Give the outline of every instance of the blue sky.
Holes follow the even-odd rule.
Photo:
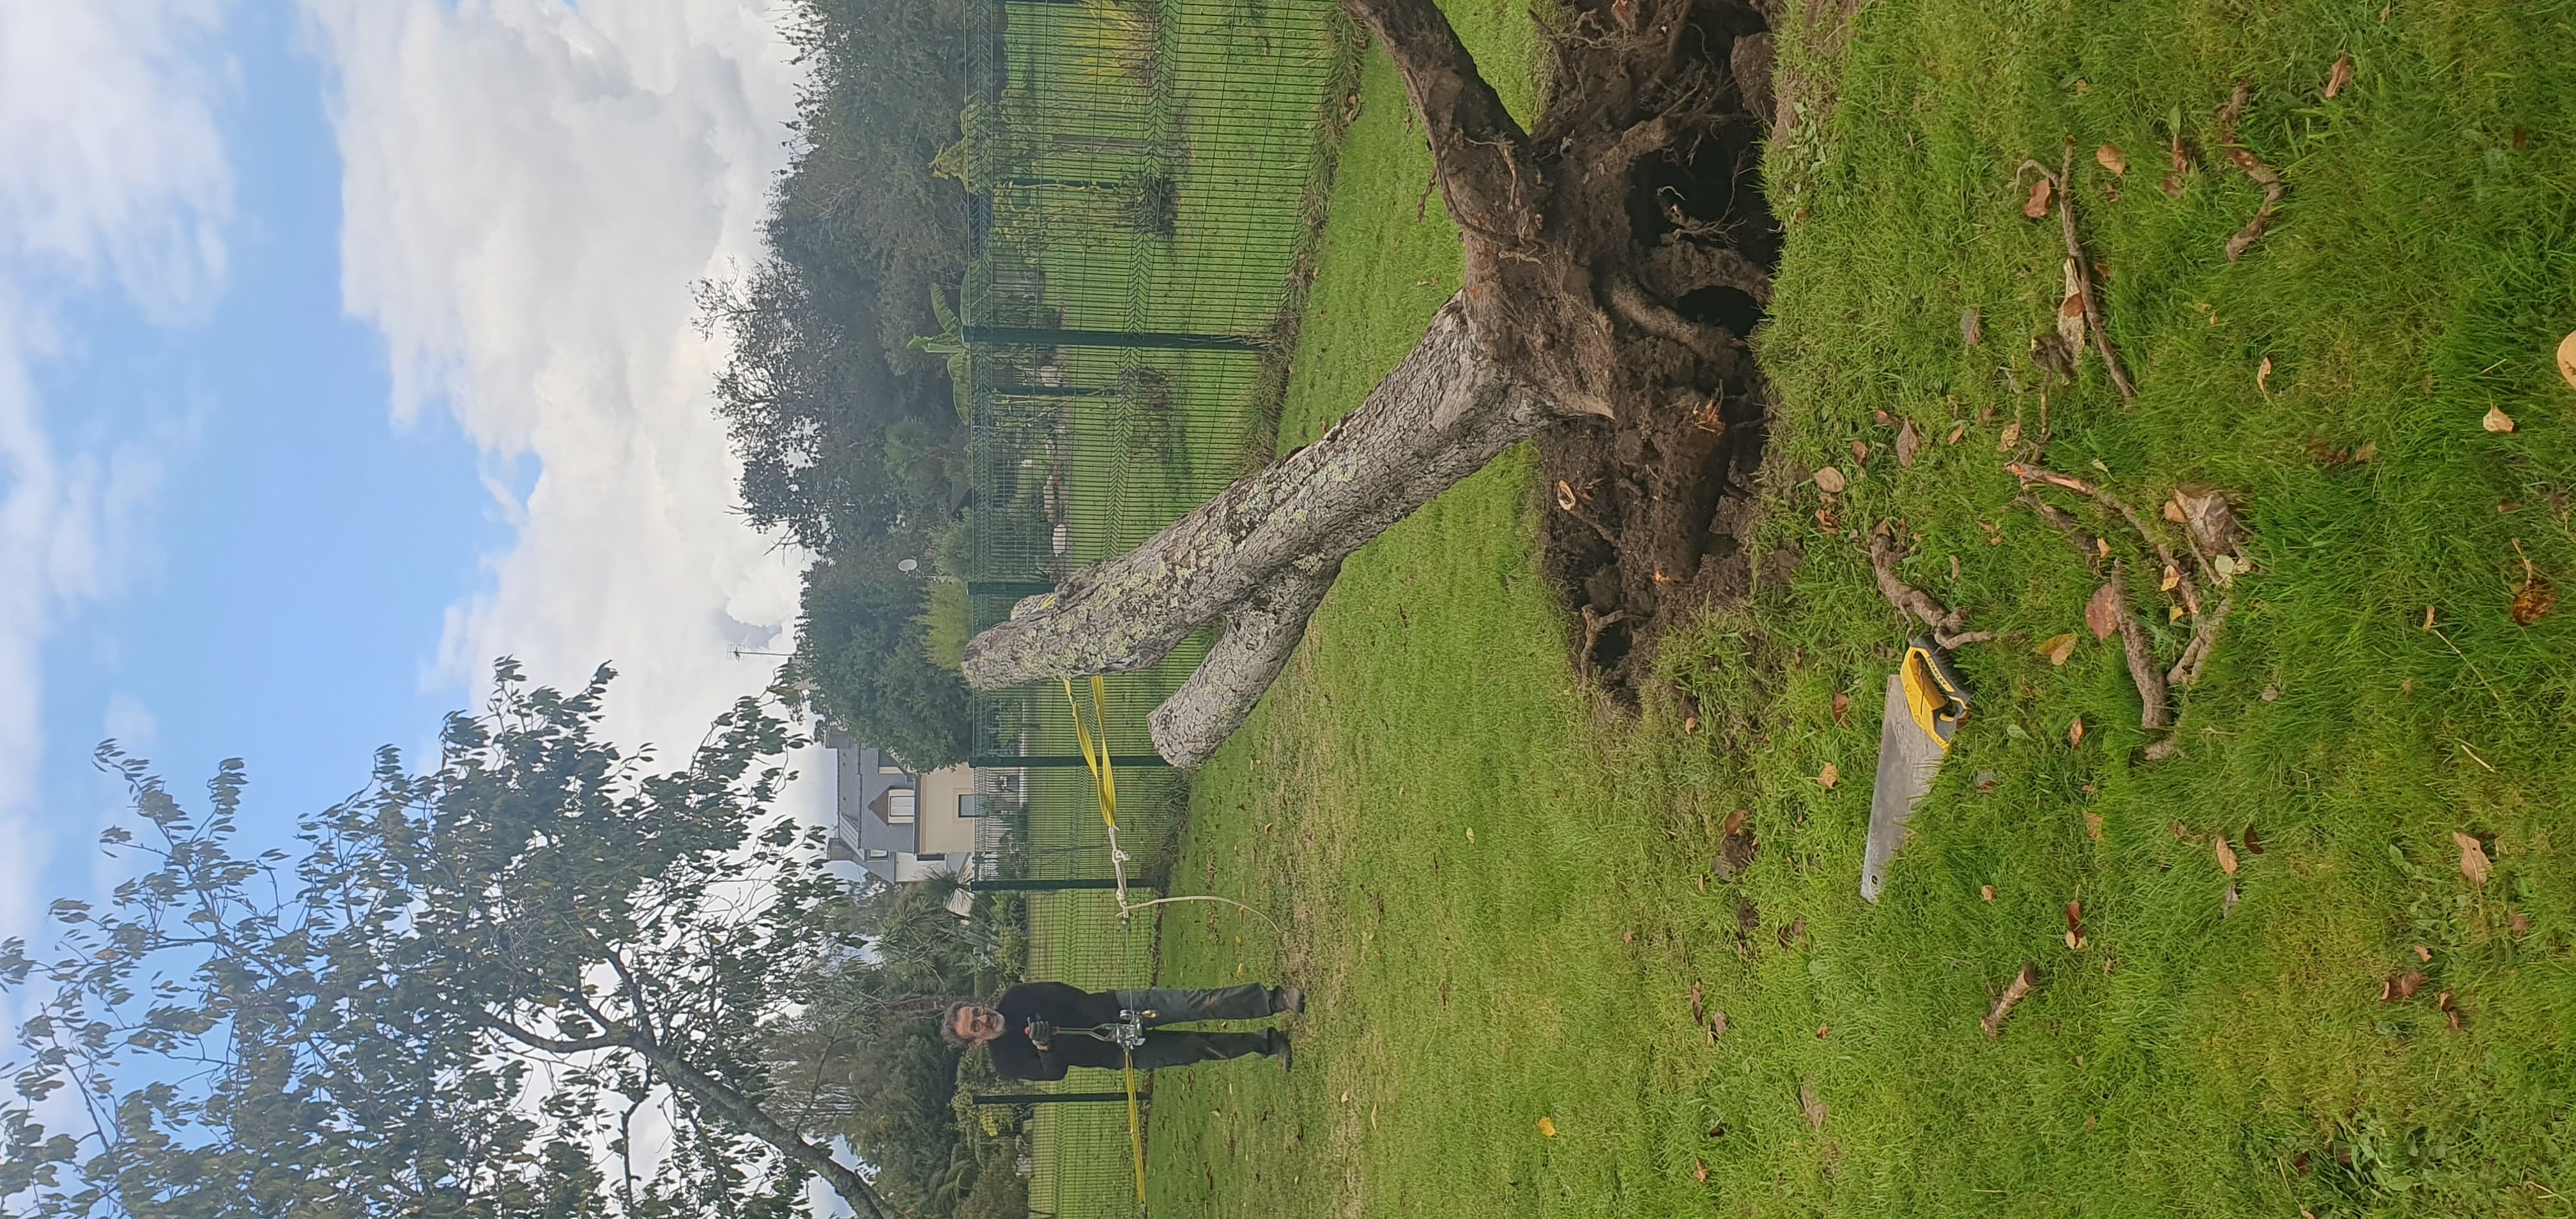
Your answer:
[[[427,746],[443,714],[472,704],[495,654],[518,655],[540,681],[577,682],[604,659],[623,671],[609,726],[623,740],[685,750],[724,703],[763,684],[769,661],[734,659],[730,647],[783,648],[803,558],[746,529],[732,510],[733,466],[708,406],[721,348],[693,330],[689,285],[749,262],[798,83],[769,0],[97,0],[0,3],[0,263],[0,935],[30,933],[47,897],[80,893],[106,878],[89,843],[116,796],[88,760],[101,736],[120,736],[189,798],[220,758],[248,759],[252,835],[283,838],[296,818],[356,788],[377,745]]]
[[[139,437],[160,470],[114,593],[71,614],[43,647],[44,808],[104,811],[88,750],[101,737],[120,732],[185,792],[228,756],[252,761],[252,800],[277,827],[359,785],[376,744],[416,745],[473,691],[432,674],[444,607],[476,585],[478,556],[508,544],[508,527],[479,477],[479,452],[445,416],[394,426],[384,340],[340,306],[340,163],[325,107],[325,65],[297,47],[297,18],[276,7],[242,7],[204,51],[232,60],[231,83],[215,110],[234,180],[233,214],[221,230],[230,274],[199,316],[158,322],[120,293],[84,293],[63,312],[79,347],[66,358],[36,366],[33,381],[59,445],[94,452]],[[68,892],[87,880],[77,837],[59,859],[47,889]]]

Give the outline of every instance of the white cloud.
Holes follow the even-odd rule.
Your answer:
[[[603,660],[624,674],[610,706],[616,736],[657,741],[668,759],[695,745],[716,711],[766,681],[769,660],[731,656],[734,647],[783,650],[804,559],[745,527],[735,507],[736,464],[710,407],[723,349],[696,334],[690,283],[752,260],[800,79],[770,0],[637,0],[577,6],[565,0],[464,0],[460,3],[303,0],[339,82],[332,110],[344,164],[344,304],[381,331],[391,351],[396,419],[447,409],[497,469],[535,458],[535,484],[521,501],[492,476],[497,516],[515,528],[509,548],[486,558],[483,586],[449,608],[432,685],[481,687],[495,655],[517,655],[539,681],[576,682]]]
[[[156,321],[180,319],[206,307],[225,278],[222,226],[230,214],[232,181],[215,118],[216,101],[229,86],[225,64],[206,47],[222,15],[213,0],[83,0],[77,3],[0,3],[0,166],[0,335],[0,937],[31,930],[37,876],[50,854],[49,834],[33,819],[40,758],[43,642],[71,608],[112,591],[133,560],[136,519],[159,484],[159,463],[146,443],[65,446],[37,391],[34,370],[47,360],[77,356],[56,322],[59,309],[109,290]]]

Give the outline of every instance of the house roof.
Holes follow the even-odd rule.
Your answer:
[[[849,858],[889,882],[896,880],[896,854],[915,854],[919,848],[919,823],[891,825],[871,806],[883,807],[887,791],[899,788],[918,789],[919,778],[875,746],[863,744],[836,728],[826,728],[823,744],[834,752],[837,825],[832,836],[837,858]]]

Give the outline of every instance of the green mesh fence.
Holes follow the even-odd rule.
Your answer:
[[[1002,0],[972,13],[965,137],[950,167],[977,196],[981,247],[958,297],[974,512],[970,586],[978,630],[1088,563],[1128,552],[1269,454],[1293,284],[1319,206],[1324,137],[1355,72],[1357,41],[1333,0]],[[973,754],[988,821],[979,853],[1001,881],[1084,881],[1109,876],[1109,855],[1090,775],[1081,765],[1063,687],[1048,684],[976,695]],[[1195,668],[1206,644],[1195,640],[1152,668],[1107,680],[1107,746],[1119,759],[1120,839],[1138,897],[1160,895],[1187,795],[1184,780],[1153,759],[1144,717]],[[1123,1104],[1034,1105],[1029,1112],[1032,1213],[1073,1219],[1132,1214],[1135,1203]],[[1105,990],[1151,983],[1158,926],[1150,914],[1122,922],[1109,891],[1028,892],[1029,977]],[[1123,1085],[1116,1072],[1082,1072],[1036,1091],[1115,1092]]]

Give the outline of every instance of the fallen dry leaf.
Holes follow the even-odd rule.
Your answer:
[[[1560,479],[1555,484],[1555,499],[1561,510],[1572,511],[1576,506],[1578,500],[1568,481]]]
[[[2266,355],[2262,359],[2258,368],[2257,378],[2258,392],[2268,395],[2268,380],[2274,369],[2273,361]]]
[[[2087,812],[2085,818],[2088,836],[2095,842],[2102,842],[2104,838],[2104,819],[2100,813]],[[2081,723],[2080,718],[2077,723]]]
[[[1962,578],[1961,562],[1956,554],[1948,556],[1948,561],[1951,579],[1955,582]]]
[[[1835,787],[1839,780],[1839,772],[1835,764],[1829,762],[1824,764],[1816,778],[1820,785],[1829,790]]]
[[[1850,727],[1849,710],[1852,700],[1847,693],[1835,691],[1831,699],[1831,714],[1836,723],[1845,728]]]
[[[1734,836],[1743,832],[1749,820],[1749,809],[1737,808],[1730,812],[1723,823],[1723,833],[1727,836]]]
[[[2491,433],[2510,433],[2516,430],[2515,421],[2498,407],[2491,406],[2482,419],[2482,428]]]
[[[2098,148],[2095,155],[2097,163],[2117,176],[2124,176],[2127,170],[2127,165],[2124,152],[2118,145],[2106,143]]]
[[[1801,1109],[1806,1121],[1810,1127],[1820,1129],[1828,1119],[1829,1113],[1828,1107],[1818,1094],[1813,1079],[1809,1078],[1801,1081],[1799,1093]]]
[[[2162,514],[2166,520],[2176,524],[2186,524],[2188,519],[2183,509],[2177,500],[2169,498],[2162,507]]]
[[[1551,1118],[1543,1116],[1537,1121],[1537,1128],[1542,1137],[1551,1138],[1557,1137],[1557,1130]]]
[[[2071,656],[2077,642],[2076,634],[2069,632],[2052,637],[2040,644],[2036,650],[2037,654],[2047,658],[2053,666],[2063,666]]]
[[[2053,181],[2043,174],[2033,186],[2022,210],[2025,217],[2035,220],[2044,217],[2047,213],[2053,190]]]
[[[2242,537],[2234,507],[2223,493],[2207,486],[2191,485],[2175,489],[2173,501],[2196,546],[2205,554],[2221,557],[2235,549]]]
[[[2427,980],[2427,975],[2419,971],[2411,971],[2388,979],[2383,984],[2383,991],[2380,999],[2382,1003],[2400,1002],[2412,997]]]
[[[1822,1040],[1828,1037],[1830,1028],[1829,1024],[1820,1024],[1816,1033],[1816,1038]]]
[[[2354,67],[2349,54],[2344,54],[2337,59],[2331,68],[2329,77],[2323,92],[2324,97],[2328,99],[2336,98],[2344,89],[2350,85],[2354,77]]]
[[[2517,936],[2529,934],[2533,924],[2527,914],[2519,911],[2515,911],[2509,915],[2508,927],[2511,934]]]
[[[2070,950],[2080,949],[2084,943],[2084,939],[2081,920],[2082,910],[2080,900],[2071,900],[2066,904],[2065,913],[2067,928],[2065,935],[2065,942]]]
[[[2431,956],[2430,950],[2421,944],[2412,946],[2412,950],[2422,962],[2429,963]]]
[[[1969,426],[1967,422],[1963,421],[1956,424],[1945,437],[1944,442],[1945,446],[1950,445],[1955,445],[1964,435]]]
[[[2563,379],[2567,381],[2571,387],[2576,387],[2576,332],[2572,332],[2563,339],[2556,352],[2556,362]]]
[[[2068,738],[2071,746],[2080,746],[2085,733],[2085,727],[2082,719],[2079,715],[2071,721],[2068,733]],[[2094,835],[2098,839],[2099,835]]]
[[[1924,442],[1922,434],[1913,421],[1909,418],[1903,424],[1895,443],[1896,456],[1900,467],[1911,467],[1922,449]]]
[[[1981,887],[1981,897],[1983,901],[1991,903],[1995,897],[1995,892],[1994,887],[1990,884],[1986,884]]]
[[[2214,853],[2218,864],[2224,874],[2232,876],[2237,872],[2239,865],[2238,857],[2225,838],[2221,836],[2214,839]]]
[[[2453,831],[2452,838],[2460,853],[2459,864],[2460,871],[2475,885],[2482,886],[2488,879],[2491,868],[2491,862],[2481,842],[2477,837],[2461,831]]]
[[[1702,987],[1695,983],[1687,993],[1692,1015],[1692,1021],[1695,1025],[1705,1023],[1704,995]]]
[[[2107,582],[2100,586],[2087,603],[2084,610],[2084,618],[2087,628],[2097,640],[2105,639],[2117,628],[2119,611],[2118,591],[2115,584]]]
[[[2017,420],[2006,425],[2002,431],[1996,449],[1999,453],[2012,451],[2019,443],[2022,428]]]
[[[2083,359],[2086,319],[2080,281],[2075,260],[2070,258],[2063,261],[2063,288],[2056,326],[2057,335],[2063,344],[2070,365]],[[2072,380],[2072,371],[2065,373]]]
[[[2445,1015],[2449,1032],[2462,1032],[2464,1027],[2461,1013],[2454,1003],[2451,992],[2446,990],[2440,993],[2437,1000],[2437,1007]]]
[[[1683,725],[1683,729],[1686,735],[1696,734],[1700,726],[1699,716],[1693,715],[1686,715]]]
[[[1959,323],[1964,345],[1971,348],[1979,346],[1982,340],[1980,311],[1973,306],[1964,310]],[[2576,376],[2571,376],[2571,380],[2576,380]]]
[[[2526,557],[2525,562],[2526,575],[2524,582],[2516,592],[2509,610],[2512,621],[2521,626],[2531,626],[2553,609],[2557,596],[2551,583],[2538,575]]]
[[[1709,1171],[1704,1159],[1695,1157],[1694,1161],[1693,1178],[1699,1183],[1705,1184],[1709,1176]]]
[[[2264,848],[2254,826],[2250,824],[2245,827],[2240,836],[2240,840],[2248,854],[2258,855],[2264,853]]]
[[[1838,469],[1828,466],[1814,471],[1813,479],[1820,490],[1828,494],[1840,494],[1847,488],[1847,479]]]

